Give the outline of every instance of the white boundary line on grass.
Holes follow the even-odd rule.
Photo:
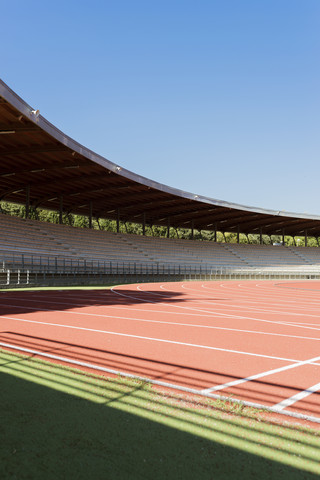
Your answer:
[[[259,409],[263,409],[269,412],[287,416],[298,419],[320,424],[320,417],[316,417],[293,412],[283,411],[276,407],[271,407],[256,403],[238,400],[223,396],[210,393],[204,393],[199,390],[181,386],[169,383],[151,379],[141,376],[131,374],[99,366],[58,356],[45,353],[34,350],[0,342],[0,346],[7,348],[45,357],[53,360],[57,360],[75,365],[84,367],[103,372],[121,376],[127,378],[137,379],[151,384],[189,393],[209,398],[220,400],[224,400],[242,405]]]

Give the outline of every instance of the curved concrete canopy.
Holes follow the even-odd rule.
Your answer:
[[[97,217],[150,224],[228,232],[299,235],[320,236],[320,216],[270,210],[235,204],[182,191],[156,182],[127,170],[115,164],[81,145],[60,131],[25,102],[0,79],[0,199],[25,204],[28,197],[31,206],[79,214],[86,215],[92,214]]]

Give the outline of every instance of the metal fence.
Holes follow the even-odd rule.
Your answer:
[[[307,267],[303,269],[269,268],[255,268],[251,267],[239,268],[198,264],[186,265],[159,263],[116,262],[110,261],[76,259],[53,257],[44,257],[23,254],[1,260],[0,275],[0,288],[18,286],[87,285],[94,284],[99,285],[106,284],[123,283],[189,280],[228,280],[237,279],[241,280],[272,279],[320,279],[320,269]]]

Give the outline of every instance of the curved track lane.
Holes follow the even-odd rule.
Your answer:
[[[0,297],[1,326],[0,345],[45,354],[51,358],[64,359],[86,367],[92,366],[107,374],[111,372],[144,377],[158,384],[167,385],[213,397],[220,395],[250,404],[256,404],[268,407],[275,411],[305,417],[320,423],[320,283],[313,281],[230,281],[226,282],[196,282],[124,285],[109,290],[30,292],[1,292]]]

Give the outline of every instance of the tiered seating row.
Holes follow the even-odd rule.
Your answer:
[[[288,266],[297,265],[306,265],[307,263],[303,258],[297,255],[290,249],[282,246],[264,245],[233,244],[228,247],[235,252],[246,261],[249,266],[279,266],[284,265]]]
[[[85,229],[47,223],[41,223],[39,227],[41,231],[52,237],[59,241],[62,245],[66,245],[73,250],[78,258],[85,259],[92,259],[112,261],[122,261],[141,262],[141,254],[135,249],[128,246],[123,240],[121,236],[114,233],[96,230]],[[147,261],[150,259],[144,259]]]
[[[203,266],[216,268],[243,269],[318,269],[320,264],[320,248],[292,247],[281,247],[268,245],[223,244],[209,242],[118,234],[104,231],[76,228],[64,225],[59,225],[31,220],[27,220],[0,214],[0,259],[15,254],[32,255],[32,265],[43,262],[42,256],[55,257],[55,264],[64,265],[67,260],[82,261],[115,262],[154,265],[154,264],[188,266]]]
[[[320,263],[320,248],[315,247],[309,248],[311,247],[294,247],[295,252],[301,256],[307,262],[313,264],[319,265]]]
[[[11,216],[0,214],[0,247],[2,251],[7,251],[13,253],[24,253],[50,255],[72,254],[70,247],[66,245],[62,245],[56,240],[49,237],[45,234],[43,234],[35,227],[34,222]],[[41,225],[40,221],[36,223]]]
[[[227,266],[234,267],[246,264],[235,255],[224,248],[223,244],[218,244],[211,242],[198,242],[186,240],[148,237],[133,235],[123,235],[124,240],[133,245],[155,262],[167,263],[198,264],[202,264],[220,266]]]

